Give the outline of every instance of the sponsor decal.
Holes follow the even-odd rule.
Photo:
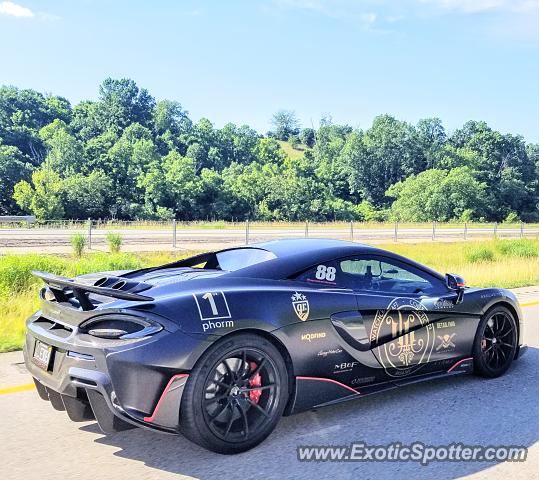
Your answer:
[[[309,303],[307,297],[301,293],[295,292],[291,298],[294,311],[300,320],[305,321],[308,319],[309,313]]]
[[[355,361],[351,361],[353,362],[343,362],[339,364],[335,364],[334,367],[334,372],[332,373],[336,374],[348,372],[352,371],[358,364],[359,366],[359,362]]]
[[[221,291],[215,292],[208,292],[200,294],[193,294],[197,306],[201,321],[232,318],[225,294]]]
[[[482,299],[495,297],[500,296],[505,296],[505,292],[501,290],[494,290],[484,293],[483,292],[480,296]]]
[[[303,341],[307,341],[311,342],[312,340],[316,340],[325,338],[326,336],[326,332],[317,332],[313,333],[306,333],[301,335],[301,340]]]
[[[202,324],[203,330],[204,332],[220,328],[234,328],[234,322],[231,318],[230,310],[224,292],[220,291],[208,292],[197,294],[193,294]]]
[[[442,322],[437,322],[436,324],[436,328],[442,329],[445,328],[454,327],[456,326],[455,321],[444,321]]]
[[[321,350],[319,351],[317,355],[318,356],[326,358],[328,355],[341,354],[343,350],[339,348],[333,348],[335,349]]]
[[[440,342],[438,346],[436,347],[436,351],[444,350],[446,351],[455,349],[456,346],[453,340],[456,335],[456,333],[451,334],[439,335],[438,334],[438,338]]]
[[[353,385],[357,385],[370,383],[374,382],[376,378],[375,376],[370,376],[372,377],[367,377],[355,378],[351,380],[350,384]]]
[[[456,306],[455,305],[452,301],[446,299],[440,298],[434,304],[434,308],[437,309],[452,309]]]
[[[431,363],[432,366],[435,367],[445,367],[454,364],[454,360],[453,358],[449,358],[449,359],[438,360]]]
[[[390,376],[399,377],[411,374],[429,361],[435,344],[435,327],[430,321],[426,313],[426,307],[416,300],[409,298],[394,298],[385,310],[378,310],[375,315],[370,335],[370,341],[376,343],[382,338],[392,338],[392,340],[375,349],[380,362]]]
[[[209,321],[204,321],[202,324],[204,333],[205,331],[221,328],[234,328],[234,321],[230,320],[213,321],[207,320]]]

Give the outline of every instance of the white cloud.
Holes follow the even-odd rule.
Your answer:
[[[370,8],[374,0],[278,0],[273,0],[273,4],[283,9],[291,9],[309,11],[321,15],[337,19],[346,19],[350,21],[355,22],[369,29],[376,23],[379,15]]]
[[[443,10],[466,13],[476,13],[492,11],[496,11],[518,13],[527,13],[539,10],[539,0],[419,0],[423,3],[428,4],[438,7]]]
[[[368,12],[370,13],[365,13],[360,15],[361,20],[365,23],[368,24],[373,24],[377,19],[377,14],[373,12]]]
[[[0,14],[2,14],[17,17],[34,17],[34,13],[28,8],[14,3],[9,1],[4,1],[0,3]]]
[[[266,0],[269,4],[284,10],[298,10],[354,24],[366,31],[377,33],[396,33],[407,23],[430,21],[444,17],[451,22],[459,21],[456,17],[464,15],[473,16],[476,22],[475,34],[528,40],[539,41],[539,0],[375,0]]]

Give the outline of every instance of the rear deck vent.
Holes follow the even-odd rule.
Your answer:
[[[73,331],[73,329],[67,326],[57,322],[47,319],[43,317],[39,317],[33,324],[43,329],[51,332],[55,335],[61,338],[66,338],[70,336]]]

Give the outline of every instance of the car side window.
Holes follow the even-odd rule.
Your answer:
[[[330,286],[338,288],[384,292],[399,294],[432,294],[443,290],[443,282],[428,273],[399,261],[384,257],[366,256],[357,256],[323,263],[315,266],[298,276],[297,280],[303,281],[313,284]]]

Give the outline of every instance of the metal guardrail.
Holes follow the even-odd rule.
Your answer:
[[[35,223],[36,221],[36,217],[31,215],[26,215],[28,216],[0,216],[0,224],[5,223],[24,223],[22,222],[29,223]]]
[[[307,237],[332,238],[370,243],[409,241],[455,241],[496,238],[539,238],[539,224],[513,224],[443,223],[411,224],[389,223],[334,222],[328,223],[302,222],[236,222],[232,223],[216,222],[104,222],[89,220],[85,221],[52,222],[28,224],[23,228],[19,222],[10,227],[0,227],[0,248],[49,247],[69,247],[71,235],[81,233],[87,237],[87,248],[106,246],[106,234],[111,231],[121,234],[124,245],[138,246],[151,245],[167,248],[185,248],[194,249],[213,248],[219,245],[238,245],[283,238],[298,238]]]

